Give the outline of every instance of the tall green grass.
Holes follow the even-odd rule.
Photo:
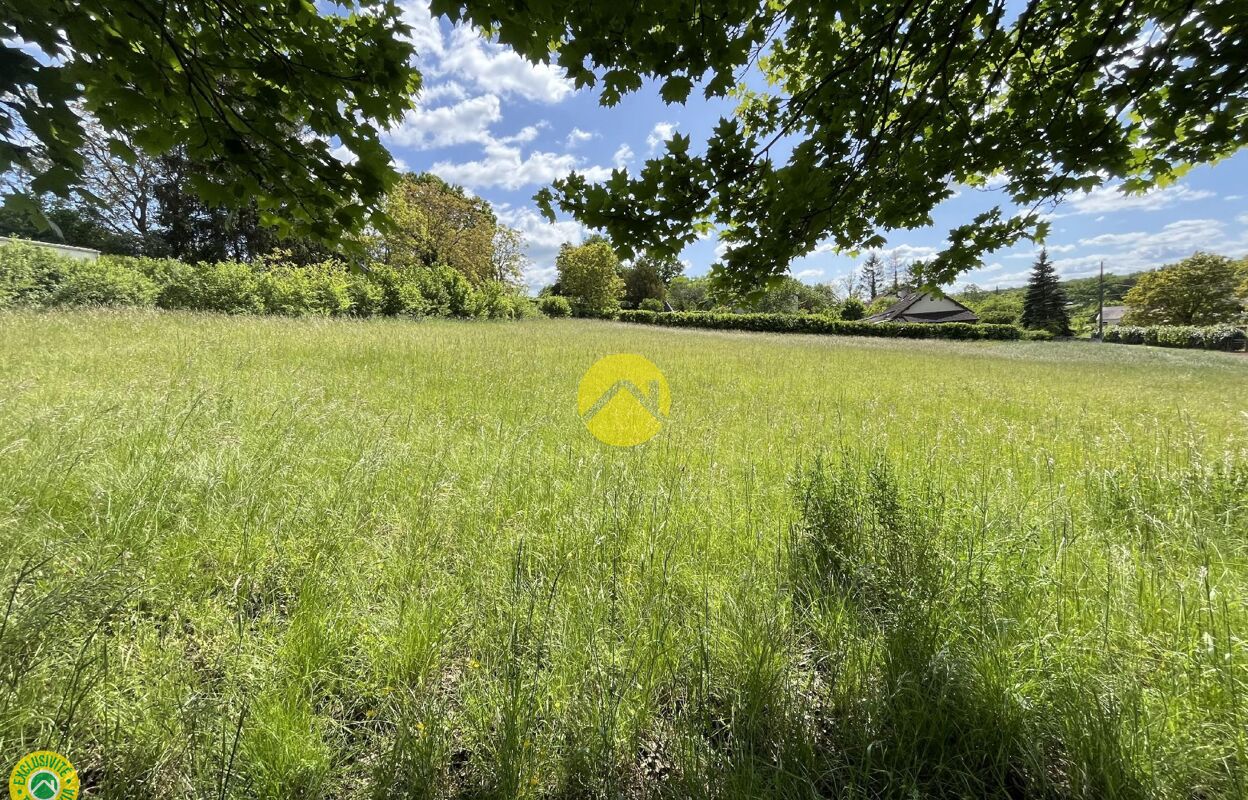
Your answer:
[[[1248,689],[1248,360],[1233,355],[1044,343],[950,343],[676,331],[583,320],[487,323],[321,320],[98,312],[0,315],[0,746],[6,765],[32,749],[55,748],[75,761],[89,796],[116,798],[645,797],[1244,797]],[[673,416],[657,439],[629,451],[594,441],[575,415],[576,381],[596,358],[614,352],[643,353],[666,373],[673,395]]]

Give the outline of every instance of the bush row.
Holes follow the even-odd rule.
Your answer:
[[[1164,347],[1234,351],[1243,351],[1248,344],[1248,337],[1244,330],[1228,325],[1217,325],[1208,327],[1186,326],[1116,326],[1105,329],[1103,341],[1126,344],[1140,344]]]
[[[658,313],[650,311],[631,310],[618,312],[617,319],[626,322],[670,326],[770,332],[869,336],[877,337],[959,339],[964,340],[1013,340],[1021,338],[1020,328],[1010,325],[955,323],[932,324],[912,323],[873,323],[839,320],[817,315],[763,314],[737,314],[706,312],[678,312]]]
[[[474,286],[460,272],[448,267],[397,270],[380,264],[358,272],[335,260],[307,266],[292,266],[275,257],[253,263],[231,262],[188,264],[177,260],[105,256],[93,261],[71,260],[45,248],[15,243],[0,246],[0,307],[109,306],[153,306],[166,309],[284,315],[428,316],[506,318],[537,315],[535,303],[511,286],[493,280]]]

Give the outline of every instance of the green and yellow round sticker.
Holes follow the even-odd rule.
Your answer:
[[[11,800],[77,800],[79,796],[79,781],[75,768],[69,760],[60,754],[52,751],[38,751],[25,756],[16,763],[10,776],[9,787]]]

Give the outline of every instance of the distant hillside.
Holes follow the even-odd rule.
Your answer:
[[[1060,282],[1070,301],[1077,306],[1097,304],[1099,278],[1094,276],[1067,280]],[[1108,273],[1104,276],[1106,305],[1120,304],[1127,292],[1145,272],[1141,271],[1124,275]],[[1003,297],[1016,296],[1021,299],[1026,290],[1025,286],[995,289],[970,288],[953,296],[963,302],[969,301],[976,302],[992,297]]]
[[[991,313],[1020,315],[1026,286],[996,289],[985,289],[972,286],[961,292],[953,294],[953,297],[981,314]],[[1099,278],[1094,276],[1061,281],[1061,285],[1065,291],[1071,306],[1071,320],[1077,329],[1091,324],[1097,311]],[[1144,271],[1123,275],[1107,273],[1104,277],[1104,305],[1121,305],[1126,294],[1135,284]]]

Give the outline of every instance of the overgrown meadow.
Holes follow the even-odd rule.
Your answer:
[[[874,797],[1211,798],[1248,796],[1248,357],[1074,343],[901,341],[672,330],[594,321],[483,322],[250,318],[133,311],[0,314],[0,751],[7,766],[29,750],[55,748],[75,762],[90,798],[668,797]],[[659,437],[630,451],[599,444],[575,415],[578,378],[600,355],[639,352],[664,370],[673,393],[672,417]]]

